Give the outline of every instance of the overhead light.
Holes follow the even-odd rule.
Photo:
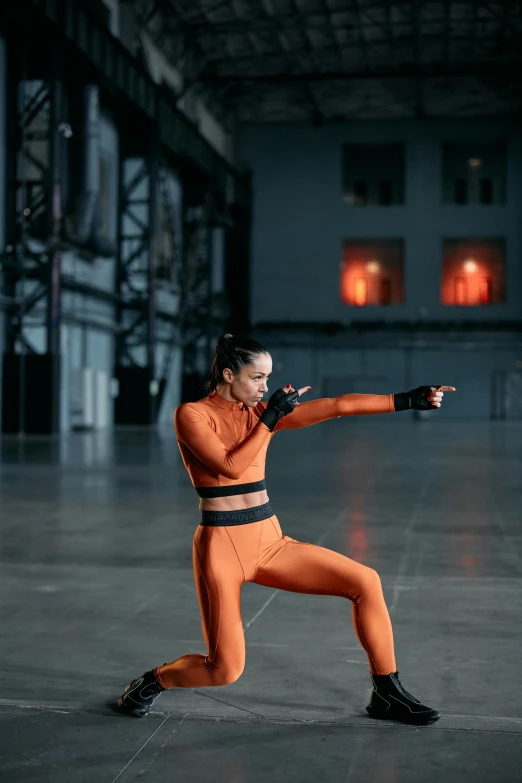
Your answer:
[[[468,273],[473,273],[477,271],[477,266],[476,262],[472,259],[469,259],[464,262],[464,270]]]
[[[468,166],[473,169],[477,169],[481,167],[483,164],[483,160],[479,158],[469,158],[468,161]]]
[[[374,259],[374,260],[371,261],[367,263],[367,270],[372,273],[376,273],[380,271],[380,265],[378,261]]]

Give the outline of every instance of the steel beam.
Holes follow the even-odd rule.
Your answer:
[[[63,138],[58,128],[63,118],[63,89],[61,79],[64,70],[60,47],[55,57],[50,87],[50,117],[49,138],[50,158],[49,185],[51,192],[48,201],[48,214],[49,218],[48,233],[50,246],[47,258],[48,291],[47,304],[47,353],[51,359],[51,433],[58,433],[60,428],[60,370],[61,348],[61,253],[58,247],[61,234],[63,203],[62,193],[63,189],[62,154]]]
[[[341,71],[312,72],[290,73],[286,72],[274,73],[263,73],[259,72],[250,74],[237,72],[221,73],[211,72],[200,75],[201,81],[210,84],[219,84],[232,81],[238,83],[263,83],[281,85],[308,82],[320,82],[356,80],[411,79],[435,79],[465,76],[480,76],[507,79],[516,82],[518,78],[512,62],[501,62],[497,60],[492,62],[470,63],[453,63],[449,64],[442,62],[419,66],[415,63],[400,65],[394,68]]]
[[[61,195],[63,173],[61,164],[63,140],[59,131],[63,111],[61,75],[63,71],[62,50],[58,45],[54,50],[51,68],[34,62],[27,42],[16,52],[9,46],[9,69],[8,144],[11,163],[8,178],[9,193],[7,222],[9,227],[5,255],[2,259],[6,296],[15,306],[6,307],[6,360],[12,368],[17,367],[18,424],[4,411],[4,423],[10,430],[25,433],[27,426],[38,428],[29,430],[52,434],[59,432],[60,416],[60,257],[58,242],[61,231],[62,200]],[[46,299],[46,313],[40,324],[45,330],[46,351],[41,356],[27,339],[28,318],[33,315],[37,304],[41,299]],[[40,385],[42,394],[28,410],[25,393],[32,393],[26,382],[26,370],[36,373],[32,381]],[[30,241],[40,246],[40,251],[30,250]],[[28,284],[33,290],[27,295]]]
[[[96,82],[120,101],[138,111],[142,117],[159,127],[160,140],[166,152],[188,162],[212,183],[224,183],[229,176],[241,182],[242,176],[199,132],[196,126],[176,107],[176,96],[167,88],[156,85],[143,66],[110,32],[85,13],[77,0],[21,0],[14,6],[9,4],[9,16],[6,8],[0,8],[0,18],[6,15],[7,24],[12,24],[11,17],[18,21],[18,33],[24,24],[28,14],[34,16],[36,10],[54,28],[53,33],[63,35],[67,44],[71,67],[87,70]],[[239,186],[237,190],[239,196],[245,191]]]

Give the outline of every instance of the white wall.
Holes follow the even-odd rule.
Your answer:
[[[426,319],[519,319],[522,299],[521,229],[522,225],[522,153],[521,134],[517,124],[474,119],[466,121],[364,121],[318,128],[296,125],[245,125],[238,132],[238,161],[253,168],[254,208],[251,287],[252,321],[338,321],[388,319],[417,319],[422,311]],[[507,303],[485,307],[447,307],[440,304],[440,288],[443,238],[505,236]],[[405,248],[405,302],[401,305],[359,308],[342,303],[339,292],[341,245],[346,238],[404,238]],[[457,206],[441,204],[441,141],[506,139],[508,152],[506,205],[499,206]],[[344,143],[381,143],[404,142],[406,146],[406,205],[382,207],[353,207],[343,203],[341,153]]]

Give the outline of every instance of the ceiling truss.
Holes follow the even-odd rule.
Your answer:
[[[522,3],[509,1],[454,0],[260,0],[256,4],[246,0],[135,0],[139,21],[172,61],[182,68],[190,63],[190,83],[222,115],[239,122],[304,121],[315,124],[352,119],[414,117],[521,116],[522,92],[517,74],[522,64]]]

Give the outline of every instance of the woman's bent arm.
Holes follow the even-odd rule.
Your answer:
[[[174,411],[174,425],[178,439],[185,444],[195,455],[202,462],[217,473],[232,479],[238,479],[249,467],[266,441],[271,439],[272,433],[264,423],[258,422],[254,428],[244,440],[236,447],[228,451],[225,445],[210,425],[209,420],[203,411],[199,411],[192,403],[183,403]]]

